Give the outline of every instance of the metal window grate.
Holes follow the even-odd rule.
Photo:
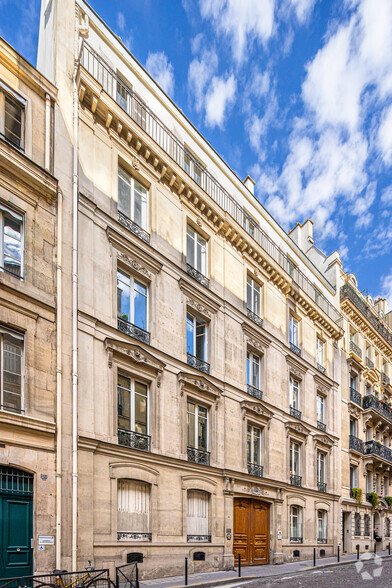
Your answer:
[[[15,468],[4,466],[0,466],[0,492],[5,493],[10,493],[14,494],[17,493],[25,495],[33,495],[33,475],[27,472],[22,471]]]

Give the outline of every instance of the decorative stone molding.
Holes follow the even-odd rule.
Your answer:
[[[256,418],[259,421],[265,425],[269,425],[271,420],[273,416],[273,413],[263,406],[261,402],[246,401],[242,401],[241,404],[242,419],[245,420],[246,417]]]
[[[182,278],[180,278],[178,282],[181,291],[185,294],[188,305],[192,307],[197,311],[203,314],[209,318],[218,311],[221,305],[219,299],[212,293],[210,291],[206,292],[203,291],[193,284]]]
[[[310,433],[310,429],[301,423],[299,423],[295,421],[289,421],[285,423],[287,437],[291,434],[293,434],[300,437],[304,439],[307,438]]]
[[[187,490],[191,489],[196,490],[202,490],[207,492],[211,494],[216,494],[216,489],[217,485],[216,482],[204,476],[200,475],[185,475],[181,476],[182,488],[183,490]]]
[[[186,301],[188,306],[192,307],[194,309],[199,313],[209,318],[211,318],[211,312],[208,310],[202,305],[198,303],[198,302],[191,298],[187,298]]]
[[[247,345],[264,354],[267,348],[270,344],[271,340],[251,327],[246,323],[242,323],[242,327],[247,344]]]
[[[321,446],[326,449],[331,450],[335,443],[334,442],[329,436],[324,434],[324,435],[317,434],[313,436],[313,440],[315,447],[317,446]]]
[[[132,159],[131,163],[133,168],[137,170],[141,169],[140,168],[140,163],[137,157],[134,156]]]
[[[360,407],[352,403],[349,403],[348,406],[348,412],[356,418],[360,418],[362,412]]]
[[[150,484],[157,485],[158,483],[159,471],[143,464],[135,463],[135,464],[127,462],[119,462],[109,464],[109,476],[113,479],[128,479],[139,480]]]
[[[118,260],[119,260],[123,262],[127,265],[133,270],[145,276],[150,280],[151,280],[152,276],[150,272],[136,260],[132,259],[127,255],[124,253],[118,253],[117,256]]]
[[[134,262],[151,274],[157,274],[161,271],[163,264],[153,256],[148,253],[144,247],[143,249],[134,243],[132,243],[109,225],[106,230],[106,234],[109,241],[117,251],[117,256],[123,255],[122,260],[126,263],[132,263]]]
[[[332,386],[332,381],[327,377],[329,376],[322,376],[321,374],[317,373],[313,376],[315,382],[316,390],[325,395],[327,395],[330,390],[331,390]]]
[[[304,376],[307,371],[307,367],[289,355],[286,355],[286,360],[288,365],[289,373],[297,378],[297,379],[302,380]]]
[[[190,374],[186,372],[179,372],[177,375],[177,379],[179,383],[181,396],[185,395],[184,394],[185,390],[195,391],[215,402],[220,398],[222,394],[222,390],[205,377],[201,375],[197,376]]]
[[[105,345],[108,355],[108,364],[111,368],[113,364],[113,357],[117,355],[128,360],[132,363],[142,366],[157,376],[157,385],[159,388],[162,373],[166,365],[165,363],[156,358],[156,357],[139,346],[135,344],[125,342],[118,340],[106,338],[105,341]]]

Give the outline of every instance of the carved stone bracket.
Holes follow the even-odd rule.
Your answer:
[[[321,435],[317,434],[313,436],[313,441],[315,446],[317,445],[322,446],[329,451],[330,451],[335,444],[334,440],[332,439],[327,435]]]
[[[289,373],[291,374],[300,380],[302,380],[304,376],[307,371],[307,367],[302,364],[301,362],[296,360],[289,355],[286,355],[286,360],[288,365]]]
[[[250,417],[255,418],[263,424],[269,426],[273,413],[266,408],[261,402],[243,401],[241,403],[242,419],[245,420],[246,416]]]
[[[152,276],[150,272],[136,260],[131,258],[127,255],[124,253],[118,253],[117,256],[118,260],[122,261],[132,269],[148,278],[150,281],[152,277]]]
[[[166,364],[138,345],[108,338],[105,341],[105,345],[108,355],[108,361],[109,367],[112,367],[114,356],[125,358],[132,363],[142,366],[157,376],[157,384],[159,388],[161,376]]]
[[[290,421],[285,423],[286,431],[288,437],[291,434],[298,436],[303,439],[306,439],[310,433],[310,429],[301,423],[299,423],[295,421]]]
[[[215,402],[219,400],[222,394],[222,390],[204,376],[196,376],[192,374],[185,372],[179,372],[177,376],[178,381],[180,386],[180,393],[183,397],[185,390],[196,391],[211,400]]]
[[[270,339],[265,336],[258,331],[254,329],[244,322],[242,323],[242,327],[247,343],[247,345],[262,353],[265,353],[266,349],[270,344]]]

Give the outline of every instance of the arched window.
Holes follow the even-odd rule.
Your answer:
[[[209,514],[210,496],[207,492],[198,490],[188,490],[187,503],[187,542],[211,542]]]
[[[290,507],[290,542],[303,543],[303,511],[302,507],[294,505]]]
[[[390,520],[391,519],[387,518],[385,520],[385,535],[386,537],[390,537]]]
[[[134,480],[118,480],[118,488],[117,501],[118,507],[117,530],[117,536],[118,540],[133,541],[151,541],[150,518],[150,495],[151,489],[150,484]]]
[[[370,536],[370,515],[366,514],[364,516],[364,536]]]
[[[356,536],[360,536],[361,534],[361,516],[359,513],[355,513],[355,528],[354,533]]]
[[[319,543],[327,543],[327,511],[323,510],[318,510],[317,516],[318,524],[318,532],[317,539]]]

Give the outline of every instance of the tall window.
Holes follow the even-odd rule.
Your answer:
[[[316,361],[319,366],[324,367],[324,342],[321,338],[317,337],[316,340]]]
[[[390,518],[387,517],[385,520],[385,536],[389,538],[390,536]]]
[[[367,514],[365,514],[364,517],[364,536],[370,536],[370,516]]]
[[[366,493],[368,493],[372,492],[373,487],[372,480],[372,472],[368,471],[367,470],[366,477]]]
[[[146,331],[148,330],[147,319],[147,312],[148,306],[147,302],[148,296],[148,290],[146,285],[122,271],[118,270],[117,273],[117,310],[119,318],[133,324]]]
[[[261,465],[261,429],[252,425],[248,425],[247,430],[247,458],[248,464],[252,464]]]
[[[247,278],[247,309],[259,317],[260,315],[260,285],[252,278],[249,275]]]
[[[323,424],[325,423],[325,401],[324,397],[319,394],[317,394],[316,403],[317,417],[317,421]]]
[[[1,362],[0,368],[1,372],[1,393],[0,404],[2,409],[18,412],[23,411],[23,380],[22,376],[23,370],[23,337],[15,333],[6,332],[0,330]]]
[[[200,185],[202,185],[202,173],[204,169],[205,171],[205,167],[185,146],[184,151],[184,168],[187,173]]]
[[[290,474],[294,476],[299,476],[301,471],[300,464],[300,445],[293,441],[290,444]]]
[[[188,542],[207,542],[211,541],[209,530],[209,507],[210,497],[208,493],[200,490],[189,490],[187,498],[187,538]]]
[[[350,489],[357,488],[358,486],[358,467],[356,466],[350,466]]]
[[[295,317],[291,315],[290,317],[289,328],[289,340],[290,344],[291,344],[298,348],[299,346],[299,325],[298,321]]]
[[[358,378],[356,374],[350,374],[350,388],[353,390],[357,391],[358,387]]]
[[[247,351],[247,385],[255,388],[259,390],[260,388],[260,357],[251,352]]]
[[[291,377],[289,382],[290,386],[289,393],[289,400],[290,408],[295,408],[293,409],[299,410],[300,408],[300,386],[298,381]]]
[[[389,495],[389,479],[386,475],[386,477],[384,477],[383,490],[383,496],[385,497]]]
[[[290,541],[295,542],[302,543],[303,539],[303,531],[302,533],[303,525],[303,516],[302,507],[298,506],[290,506]]]
[[[192,267],[205,276],[207,273],[207,243],[205,239],[196,231],[192,227],[188,225],[187,228],[187,263]]]
[[[321,492],[326,490],[325,474],[325,454],[321,452],[317,452],[317,480],[318,488]]]
[[[150,485],[143,482],[131,480],[118,480],[117,501],[118,508],[117,519],[117,536],[118,540],[151,541],[150,523]]]
[[[187,446],[193,448],[208,452],[208,408],[190,401],[187,401]]]
[[[354,522],[355,523],[354,528],[354,535],[356,536],[360,536],[361,534],[361,517],[360,513],[355,513]]]
[[[357,419],[350,417],[350,435],[356,437],[357,437]]]
[[[118,427],[123,430],[130,431],[143,435],[148,435],[148,386],[133,379],[122,375],[118,375]]]
[[[204,362],[208,362],[208,350],[207,335],[208,327],[205,320],[197,316],[192,315],[188,312],[187,317],[187,353],[192,356]]]
[[[327,512],[324,510],[318,510],[318,542],[325,543],[327,543]]]
[[[0,242],[1,254],[1,269],[18,277],[22,277],[23,239],[23,217],[1,204],[0,205],[1,244]]]
[[[128,218],[130,219],[140,227],[147,230],[148,205],[148,190],[141,184],[123,169],[119,167],[118,174],[118,210]]]
[[[0,136],[2,136],[13,145],[19,149],[24,149],[24,119],[25,101],[10,90],[9,92],[0,92],[0,108],[4,115],[0,117]],[[0,84],[0,91],[2,87]]]

